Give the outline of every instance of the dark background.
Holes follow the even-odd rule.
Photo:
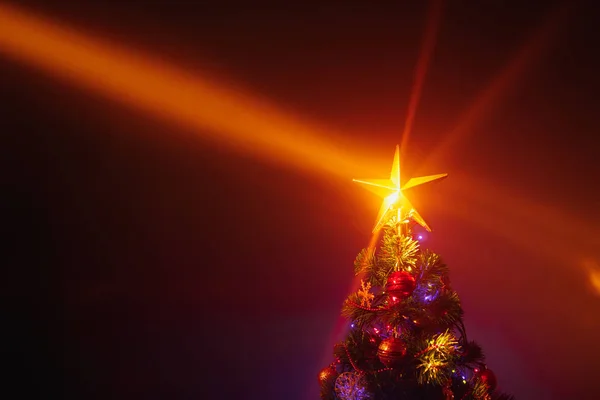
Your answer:
[[[301,172],[231,151],[225,143],[206,142],[199,133],[179,129],[3,57],[0,61],[0,123],[2,158],[3,293],[2,352],[6,370],[2,391],[14,391],[16,398],[181,399],[316,399],[316,373],[331,360],[331,347],[340,307],[352,281],[352,260],[368,240],[379,201],[344,179]],[[453,282],[462,299],[469,335],[482,344],[502,389],[522,399],[598,399],[600,294],[590,282],[590,273],[600,263],[600,180],[598,126],[598,22],[591,3],[497,1],[448,1],[406,155],[404,175],[450,172],[450,179],[419,192],[420,210],[435,230],[426,243],[450,264]],[[332,126],[360,144],[382,164],[381,177],[385,177],[401,134],[427,15],[426,2],[289,4],[161,1],[119,2],[62,0],[49,3],[27,1],[18,3],[75,27],[157,55],[180,67],[220,73],[306,118]],[[465,118],[476,104],[478,118]],[[448,137],[460,138],[442,146]]]

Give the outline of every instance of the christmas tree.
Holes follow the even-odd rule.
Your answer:
[[[459,297],[450,285],[448,268],[437,254],[421,247],[416,229],[417,225],[428,231],[429,227],[402,192],[419,185],[447,177],[447,173],[411,179],[404,185],[400,184],[399,150],[397,146],[390,179],[353,180],[384,198],[373,232],[381,236],[378,248],[366,248],[359,253],[355,261],[355,273],[361,277],[360,288],[348,296],[343,305],[342,315],[349,319],[350,328],[345,340],[334,347],[335,361],[320,372],[321,398],[325,400],[415,400],[419,399],[462,400],[508,400],[514,397],[497,392],[495,375],[486,365],[482,349],[477,343],[468,340]]]

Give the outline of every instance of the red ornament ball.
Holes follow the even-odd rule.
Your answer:
[[[415,278],[409,273],[404,271],[395,271],[390,274],[387,281],[386,288],[391,300],[395,302],[405,298],[411,295],[414,290],[416,286]]]
[[[406,345],[402,339],[394,337],[390,337],[382,341],[379,346],[377,354],[380,360],[385,366],[389,368],[393,368],[399,366],[402,362],[407,353],[407,349]]]
[[[324,368],[320,371],[318,375],[319,383],[322,385],[326,384],[333,383],[337,376],[338,375],[335,367],[333,364]]]
[[[495,375],[491,370],[487,369],[483,369],[476,373],[477,378],[487,385],[492,392],[497,386],[497,380]]]

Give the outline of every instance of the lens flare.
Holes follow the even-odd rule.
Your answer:
[[[589,279],[592,289],[595,293],[595,294],[600,295],[600,264],[592,260],[589,259],[584,261],[584,267],[587,271]]]

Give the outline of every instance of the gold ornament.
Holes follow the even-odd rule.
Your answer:
[[[365,188],[384,198],[382,205],[379,212],[373,233],[377,232],[388,221],[390,211],[397,210],[398,222],[406,222],[410,216],[419,224],[429,231],[431,230],[424,220],[414,208],[408,199],[401,191],[407,190],[426,183],[448,177],[446,173],[415,178],[411,178],[404,186],[401,186],[400,179],[400,173],[399,146],[396,146],[395,154],[390,177],[389,179],[371,179],[365,180],[353,179],[354,182],[364,185]]]
[[[361,287],[358,291],[357,294],[361,300],[361,301],[360,305],[363,306],[367,307],[371,307],[371,302],[374,298],[374,296],[370,291],[371,287],[371,283],[370,282],[366,282],[366,284],[361,278]]]

